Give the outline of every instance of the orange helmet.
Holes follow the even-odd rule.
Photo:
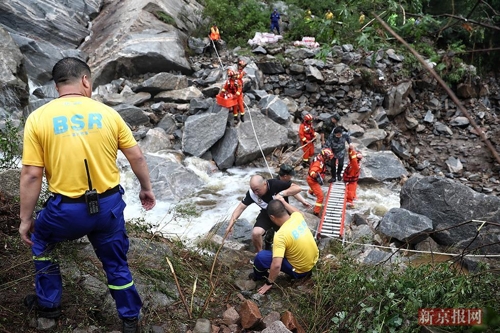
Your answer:
[[[311,121],[312,123],[313,118],[314,117],[310,114],[306,114],[304,117],[304,122],[310,123]]]
[[[361,160],[363,157],[363,155],[359,152],[357,152],[356,156],[358,160]]]
[[[228,69],[227,72],[228,77],[231,78],[237,74],[231,69]]]
[[[331,148],[323,148],[321,151],[321,155],[327,160],[331,160],[334,156],[333,152],[332,152]]]
[[[244,68],[244,66],[245,68],[247,64],[246,63],[244,60],[239,60],[238,63],[238,67]]]

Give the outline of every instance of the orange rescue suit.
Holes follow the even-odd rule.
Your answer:
[[[242,92],[239,96],[238,94],[238,105],[240,112],[241,116],[245,114],[244,105],[244,99],[243,94]],[[239,86],[243,89],[243,78],[246,73],[245,72],[243,69],[238,68],[237,81]]]
[[[240,105],[240,101],[241,99],[241,104],[243,104],[242,93],[242,86],[238,83],[239,79],[229,78],[225,83],[221,92],[224,93],[226,92],[236,96],[236,97],[238,101],[238,105],[233,106],[233,114],[236,118],[238,115],[238,107],[239,109],[239,113],[244,116],[244,110],[243,105]]]
[[[302,122],[299,128],[299,133],[300,143],[303,147],[302,146],[303,152],[303,162],[308,163],[310,158],[314,155],[314,144],[312,141],[316,135],[315,131],[312,125],[312,123]]]
[[[324,159],[322,155],[318,154],[313,160],[309,168],[307,179],[306,179],[309,186],[312,191],[317,198],[315,206],[313,212],[318,216],[321,210],[324,198],[324,195],[320,185],[317,180],[318,174],[324,181],[326,169],[326,164]]]
[[[210,30],[210,33],[209,38],[214,41],[216,41],[220,39],[220,35],[219,30],[217,26],[212,26]]]
[[[352,204],[354,199],[356,198],[357,181],[358,181],[360,173],[360,167],[359,162],[357,157],[357,153],[353,148],[348,150],[349,159],[349,163],[345,170],[344,169],[343,179],[346,184],[346,199],[347,203]]]

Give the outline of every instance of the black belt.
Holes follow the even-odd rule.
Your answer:
[[[85,196],[83,195],[79,197],[75,198],[71,198],[63,195],[58,194],[61,196],[61,202],[66,203],[85,203]],[[120,185],[118,185],[100,194],[98,194],[99,198],[104,198],[114,194],[120,191]]]

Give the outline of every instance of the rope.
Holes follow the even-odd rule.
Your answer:
[[[420,250],[400,249],[396,249],[398,250],[415,253],[419,253],[439,255],[455,256],[472,257],[490,257],[494,258],[496,257],[500,257],[500,254],[482,255],[463,254],[449,253],[442,252],[426,251]],[[366,246],[383,249],[396,250],[395,248],[386,246],[372,244],[368,244],[360,243],[349,241],[342,239],[342,243],[349,243],[347,244]],[[341,241],[340,239],[336,238],[328,237],[324,237],[327,238],[333,239],[337,241]]]
[[[224,66],[222,62],[216,47],[215,42],[211,39],[210,39],[212,43],[213,47],[215,51],[220,64],[223,71],[225,70]]]
[[[251,125],[254,133],[255,138],[259,147],[260,151],[262,155],[271,178],[273,178],[274,177],[272,172],[270,168],[264,153],[262,149],[261,145],[256,132],[251,114],[250,110],[245,102],[243,102],[245,107],[248,111],[249,116]]]

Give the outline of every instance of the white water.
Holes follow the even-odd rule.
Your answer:
[[[183,161],[185,165],[196,173],[205,183],[194,196],[178,201],[165,201],[157,196],[157,205],[150,211],[146,212],[141,208],[138,198],[138,186],[132,174],[123,174],[121,183],[125,188],[126,192],[124,199],[128,203],[124,213],[127,220],[133,219],[152,227],[151,230],[167,237],[179,238],[184,241],[191,242],[207,234],[216,223],[229,220],[231,214],[248,190],[250,177],[257,173],[262,174],[265,178],[270,178],[267,168],[252,168],[248,167],[232,168],[224,172],[218,171],[211,173],[210,163],[198,158],[190,157]],[[368,218],[379,219],[385,212],[394,207],[399,207],[399,195],[398,190],[390,190],[384,185],[369,185],[359,184],[357,192],[358,198],[354,212],[362,214]],[[253,224],[259,210],[258,205],[251,205],[243,213],[240,218],[245,219]],[[297,178],[292,181],[298,184],[305,190],[301,194],[313,205],[316,199],[307,195],[308,184],[303,179]],[[187,214],[176,214],[176,208],[189,207],[195,207],[200,216],[194,216]],[[302,210],[303,206],[298,204],[298,208]],[[292,200],[292,204],[299,203]],[[327,189],[325,185],[324,189],[326,194]]]

